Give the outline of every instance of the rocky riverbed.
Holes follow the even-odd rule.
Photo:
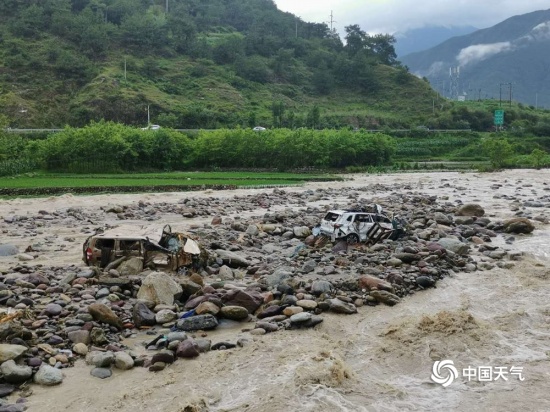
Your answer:
[[[0,247],[0,305],[5,311],[0,324],[0,369],[4,382],[0,387],[6,410],[40,410],[38,405],[56,394],[57,387],[76,387],[75,374],[87,374],[97,382],[146,380],[155,388],[155,378],[143,378],[144,371],[171,385],[194,381],[186,393],[144,390],[156,401],[146,402],[148,410],[241,410],[254,410],[259,396],[246,397],[262,387],[253,365],[271,364],[278,359],[291,369],[296,387],[327,392],[308,406],[313,410],[325,405],[361,409],[347,390],[361,388],[356,367],[361,358],[353,347],[372,336],[368,330],[351,326],[372,323],[372,316],[387,318],[420,301],[434,300],[445,282],[499,272],[509,274],[530,266],[538,273],[543,264],[532,262],[532,251],[521,247],[522,242],[547,234],[549,195],[544,177],[524,170],[526,181],[507,173],[488,175],[446,173],[435,175],[356,176],[347,182],[310,184],[300,188],[147,195],[124,195],[85,197],[63,196],[57,198],[4,201],[0,206],[2,239]],[[124,226],[138,227],[166,224],[191,233],[209,251],[209,263],[197,273],[170,274],[148,270],[111,269],[107,273],[81,264],[82,242],[99,228]],[[369,246],[321,241],[310,232],[329,209],[369,206],[375,202],[406,219],[410,230],[400,239]],[[417,325],[429,336],[450,329],[450,334],[479,332],[482,323],[464,308],[423,314]],[[413,332],[403,325],[377,332],[398,347],[387,346],[394,357],[413,356],[415,352]],[[215,395],[211,389],[200,391],[201,383],[211,383],[216,369],[239,394]],[[135,398],[130,393],[113,395],[105,410],[135,410]],[[288,349],[297,358],[285,360],[284,346],[288,339],[302,343],[302,350]],[[253,385],[245,390],[223,372],[235,368],[235,375]],[[277,400],[264,409],[283,410],[293,404]],[[84,401],[77,410],[93,410],[93,402]],[[269,389],[277,382],[276,376],[266,376]],[[65,411],[78,403],[69,397]],[[548,291],[547,282],[536,285]],[[288,385],[288,377],[282,377],[282,386]],[[370,353],[371,362],[381,355]]]

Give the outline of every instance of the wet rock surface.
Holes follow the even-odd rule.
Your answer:
[[[208,223],[193,226],[190,230],[210,252],[209,264],[200,270],[175,273],[153,272],[137,262],[104,270],[74,265],[34,265],[24,260],[0,273],[0,307],[11,311],[0,319],[0,367],[3,375],[0,393],[10,393],[11,388],[28,380],[43,385],[56,385],[63,381],[63,370],[85,355],[93,376],[108,380],[114,368],[126,370],[141,366],[155,372],[165,369],[178,358],[194,358],[212,350],[236,350],[247,343],[205,339],[209,330],[223,327],[224,322],[234,322],[254,338],[291,329],[311,328],[322,324],[324,311],[357,317],[359,306],[396,305],[408,295],[436,286],[438,281],[459,271],[469,272],[514,264],[522,255],[492,244],[496,236],[505,236],[511,245],[514,241],[509,234],[521,236],[532,232],[546,217],[523,212],[517,218],[503,222],[490,217],[490,212],[475,204],[464,205],[409,191],[404,187],[378,187],[386,196],[379,199],[364,199],[362,188],[326,189],[291,192],[279,189],[231,198],[182,199],[178,204],[142,202],[122,207],[105,206],[103,210],[67,209],[29,217],[15,216],[3,220],[2,229],[7,236],[32,235],[56,225],[70,225],[88,236],[102,222],[117,220],[162,221],[165,214],[208,218]],[[408,221],[407,232],[398,240],[385,240],[377,245],[331,243],[311,237],[312,229],[330,209],[350,208],[375,202]],[[81,247],[75,240],[52,239],[43,243],[31,243],[26,253],[34,259],[49,253]],[[126,345],[125,339],[138,336],[147,342],[145,355],[137,353]],[[310,198],[327,200],[324,205],[308,202]],[[344,204],[330,201],[344,196],[350,201]],[[239,216],[246,211],[256,213],[248,217]],[[548,204],[548,199],[542,199],[537,203]]]

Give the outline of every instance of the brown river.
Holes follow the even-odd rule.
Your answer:
[[[152,373],[143,368],[114,373],[112,378],[101,380],[90,376],[90,367],[80,361],[72,368],[64,369],[65,379],[60,386],[52,388],[32,386],[33,395],[28,398],[29,411],[161,411],[165,412],[210,411],[500,411],[506,410],[550,411],[550,227],[546,224],[535,222],[537,228],[532,235],[520,236],[510,246],[500,238],[494,242],[505,249],[524,251],[524,257],[511,269],[498,269],[456,274],[439,282],[436,288],[411,295],[395,306],[361,307],[356,315],[323,314],[324,322],[314,330],[284,331],[251,338],[253,342],[242,349],[210,352],[190,361],[181,360],[160,372]],[[480,203],[492,219],[513,217],[512,203],[542,199],[545,206],[531,209],[532,214],[549,218],[550,170],[516,170],[489,174],[447,172],[382,175],[354,175],[344,183],[315,183],[285,190],[296,191],[341,185],[376,191],[374,184],[407,184],[412,192],[437,195],[439,199]],[[63,196],[44,199],[19,199],[0,202],[0,216],[32,214],[41,209],[52,210],[74,206],[93,208],[108,204],[122,205],[144,200],[175,202],[185,196],[208,196],[225,197],[262,191],[253,188],[249,191],[82,196]],[[78,241],[40,258],[35,263],[50,264],[80,263],[80,241],[85,236],[74,228],[58,227],[53,230],[61,243],[64,236],[73,235]],[[446,388],[431,379],[434,361],[451,360],[459,374]],[[217,330],[209,335],[212,339],[232,339],[248,335],[234,328]],[[481,374],[483,368],[494,374],[491,379],[466,376],[465,369]],[[0,268],[4,269],[15,263],[9,258],[0,258]],[[185,224],[206,222],[210,219],[186,220]],[[26,239],[10,239],[10,243],[26,244]],[[179,217],[173,216],[166,223],[176,223]],[[139,339],[131,343],[139,350]],[[447,376],[448,368],[438,374]]]

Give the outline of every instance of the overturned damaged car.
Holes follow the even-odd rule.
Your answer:
[[[206,250],[194,239],[189,235],[184,233],[172,232],[171,227],[167,225],[160,229],[147,229],[141,230],[134,227],[121,227],[93,235],[87,238],[83,245],[83,259],[87,266],[95,266],[105,269],[115,268],[131,258],[138,258],[142,264],[142,268],[177,272],[189,270],[197,270],[205,265],[208,258]]]
[[[320,224],[314,230],[314,234],[329,237],[333,241],[343,239],[352,244],[355,243],[364,242],[373,244],[388,238],[394,240],[401,236],[405,231],[406,223],[397,216],[393,216],[385,213],[380,205],[375,205],[371,208],[365,209],[366,208],[347,210],[332,210],[327,212]]]

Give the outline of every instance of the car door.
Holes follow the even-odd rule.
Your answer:
[[[361,241],[366,240],[368,231],[373,224],[373,220],[371,214],[365,213],[360,213],[356,215],[354,225],[355,230],[359,237]]]

